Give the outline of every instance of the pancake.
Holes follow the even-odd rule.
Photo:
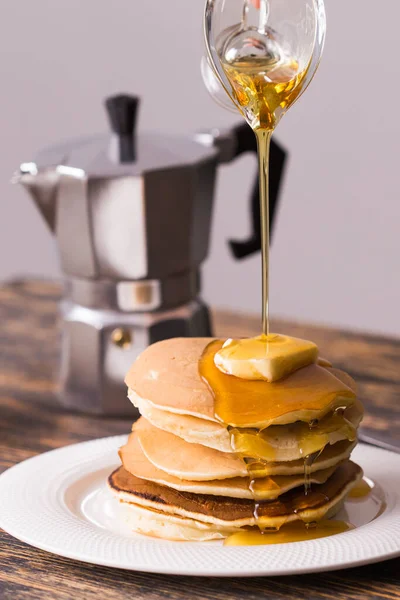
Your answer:
[[[133,434],[126,445],[121,448],[119,454],[124,468],[131,474],[138,478],[148,480],[180,491],[211,495],[261,500],[274,499],[293,488],[304,485],[304,475],[300,474],[292,476],[277,476],[258,479],[251,492],[250,487],[250,479],[245,477],[232,478],[226,480],[204,481],[195,481],[181,480],[158,469],[147,459],[140,446],[137,436]],[[333,473],[335,466],[310,474],[310,483],[323,484]]]
[[[127,527],[133,531],[146,535],[159,538],[176,541],[207,541],[219,539],[224,539],[227,535],[240,532],[242,529],[235,527],[227,529],[222,532],[214,525],[176,515],[166,514],[160,511],[145,507],[132,503],[121,502],[124,510],[124,521]]]
[[[137,434],[139,443],[146,457],[154,466],[168,474],[181,479],[193,481],[205,481],[238,477],[246,477],[248,473],[246,465],[243,459],[231,453],[226,453],[198,444],[192,444],[172,434],[155,428],[142,417],[133,425],[133,431]],[[311,466],[311,472],[330,467],[339,462],[349,455],[356,442],[343,441],[331,446],[327,445]],[[296,461],[280,462],[271,461],[263,464],[258,477],[274,475],[296,475],[304,472],[304,461],[301,459]]]
[[[207,481],[217,479],[224,479],[247,476],[247,469],[244,460],[232,453],[226,453],[198,444],[191,444],[176,435],[157,429],[142,417],[133,425],[133,431],[137,436],[140,445],[147,458],[153,465],[172,476],[182,479],[197,481]]]
[[[221,421],[236,428],[241,426],[263,428],[273,424],[283,424],[292,423],[299,420],[308,421],[321,418],[329,412],[340,406],[351,406],[355,400],[355,392],[335,375],[334,370],[313,364],[298,370],[281,381],[270,383],[264,381],[248,382],[220,372],[215,366],[213,360],[214,354],[224,342],[201,338],[175,338],[155,343],[146,349],[137,359],[126,376],[126,382],[129,388],[144,400],[148,400],[157,408],[164,409],[176,414],[188,415],[217,422],[216,409],[221,403],[215,400],[212,390],[223,388],[229,410],[217,412]],[[199,361],[206,347],[209,355],[205,356],[210,377],[207,384],[199,371]],[[250,394],[248,384],[252,385]],[[212,347],[207,345],[213,341]],[[232,414],[232,407],[236,408]]]
[[[238,527],[220,527],[192,519],[164,513],[160,511],[140,506],[136,504],[121,501],[121,505],[125,508],[125,522],[133,531],[154,537],[177,541],[206,541],[223,539],[232,534],[253,530],[258,531],[258,527],[250,527],[245,529]],[[343,501],[336,504],[324,514],[325,519],[334,517],[338,511],[342,508]]]
[[[199,375],[198,362],[206,345],[211,342],[214,338],[175,338],[154,343],[140,354],[126,375],[125,382],[129,389],[133,391],[142,398],[150,401],[157,407],[167,409],[173,413],[189,415],[215,421],[214,404],[212,393]]]
[[[181,415],[162,409],[155,407],[153,403],[148,400],[141,399],[132,389],[128,394],[129,399],[138,410],[143,417],[153,425],[158,428],[178,436],[191,443],[196,443],[225,452],[232,452],[232,448],[229,435],[226,427],[219,423],[201,418],[188,415]]]
[[[235,449],[244,453],[244,449],[249,446],[253,448],[251,456],[276,461],[290,461],[298,459],[305,455],[319,451],[325,446],[346,439],[354,440],[356,436],[356,430],[363,416],[363,410],[360,402],[356,401],[354,405],[345,410],[342,417],[336,418],[334,422],[325,417],[319,425],[310,431],[307,423],[299,422],[286,426],[278,425],[267,428],[255,439],[253,430],[242,434],[240,430],[235,431],[242,437],[240,446],[237,434],[233,436],[236,442]],[[185,415],[178,415],[155,407],[149,402],[138,397],[135,393],[131,392],[129,396],[131,400],[148,422],[159,429],[174,434],[191,443],[200,444],[224,452],[233,452],[230,435],[226,427],[217,423],[196,417]]]
[[[325,368],[330,372],[338,379],[352,390],[357,395],[358,388],[357,384],[353,378],[347,373],[341,369],[335,368],[331,365],[327,365],[323,368]]]
[[[163,513],[163,519],[167,522],[170,515],[178,516],[214,525],[225,536],[234,528],[248,527],[257,525],[254,515],[254,502],[250,500],[181,492],[158,484],[135,477],[121,467],[110,475],[108,482],[112,491],[121,501]],[[309,522],[316,521],[328,516],[332,516],[338,510],[346,495],[354,485],[362,476],[362,469],[350,460],[340,465],[325,483],[313,487],[306,497],[303,490],[299,488],[287,492],[275,500],[262,503],[258,506],[258,523],[265,528],[279,527],[285,523],[301,519]]]

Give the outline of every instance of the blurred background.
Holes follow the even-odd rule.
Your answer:
[[[284,118],[274,135],[291,153],[274,231],[272,253],[271,308],[273,315],[291,319],[400,335],[400,281],[399,272],[400,242],[400,208],[398,178],[398,155],[400,115],[394,102],[400,84],[394,72],[397,52],[399,4],[390,0],[390,19],[369,0],[327,0],[328,34],[325,52],[318,75],[299,103]],[[199,65],[203,50],[201,25],[204,0],[145,0],[57,0],[2,0],[0,45],[1,109],[0,178],[0,281],[27,275],[54,279],[61,276],[55,246],[49,231],[24,189],[8,182],[21,162],[31,160],[38,148],[59,140],[107,130],[103,99],[108,95],[124,91],[142,96],[138,129],[186,135],[203,128],[228,126],[241,120],[215,105],[202,84]],[[258,313],[260,302],[260,259],[259,255],[236,263],[228,252],[227,238],[245,238],[249,235],[248,196],[256,168],[254,156],[246,156],[219,171],[210,256],[204,268],[203,296],[211,305],[249,313]]]

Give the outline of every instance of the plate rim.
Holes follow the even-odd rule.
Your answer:
[[[9,468],[0,475],[0,525],[7,533],[23,542],[52,554],[91,564],[134,571],[175,575],[196,576],[231,577],[279,576],[332,571],[380,562],[400,556],[400,534],[398,544],[391,549],[380,551],[375,549],[366,556],[344,560],[333,559],[314,565],[297,564],[290,568],[286,566],[279,568],[254,567],[250,569],[226,566],[222,569],[211,565],[193,568],[179,566],[175,567],[167,562],[163,565],[159,563],[154,565],[142,561],[128,564],[119,558],[112,559],[101,556],[89,556],[80,548],[71,551],[58,543],[50,544],[33,538],[32,532],[24,533],[15,518],[8,519],[10,501],[3,492],[11,484],[26,470],[28,474],[33,464],[39,471],[45,467],[47,462],[52,462],[62,458],[66,459],[74,454],[78,455],[83,448],[87,451],[85,461],[77,461],[77,456],[71,463],[71,467],[54,477],[47,476],[46,493],[51,486],[56,490],[66,478],[69,472],[81,471],[81,476],[90,473],[90,468],[96,461],[103,460],[115,450],[115,463],[118,464],[117,447],[126,441],[127,435],[118,435],[76,443],[55,449],[29,458]],[[170,546],[184,548],[190,544],[196,554],[202,554],[209,543],[199,542],[172,542],[141,536],[130,540],[133,546],[150,545]],[[371,526],[387,513],[385,519],[393,520],[400,533],[400,496],[390,489],[390,493],[395,497],[381,517],[355,530],[340,534],[342,541],[353,534]],[[250,547],[224,547],[219,545],[213,547],[223,551],[226,557],[228,553],[246,555],[246,561],[251,557],[258,557],[262,553],[267,556],[266,546]],[[392,462],[400,462],[400,457],[392,452],[360,443],[357,448],[371,454],[375,454]],[[273,548],[306,545],[316,548],[333,545],[328,541],[338,536],[333,537],[268,547]],[[56,511],[63,511],[81,525],[83,523],[60,501]],[[107,537],[129,540],[112,532],[107,532]],[[88,522],[86,526],[95,529],[95,525]],[[397,469],[398,479],[400,484],[400,469]],[[82,536],[86,537],[82,526]],[[161,555],[169,553],[161,551]]]

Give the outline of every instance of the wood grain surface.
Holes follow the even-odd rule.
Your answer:
[[[128,572],[88,565],[50,555],[21,543],[0,530],[0,600],[36,599],[59,600],[89,598],[117,600],[128,598],[156,600],[161,599],[193,599],[227,600],[243,598],[294,599],[312,600],[334,598],[342,600],[400,599],[400,559],[333,573],[273,578],[230,579],[165,576]],[[0,287],[0,472],[20,461],[50,449],[79,441],[128,432],[131,419],[114,419],[90,416],[69,412],[60,406],[57,399],[57,381],[60,342],[57,303],[60,297],[60,286],[42,282],[20,282]],[[350,372],[357,380],[366,409],[365,428],[379,430],[395,438],[400,438],[400,340],[290,323],[275,322],[272,329],[314,340],[320,346],[321,352],[337,366]],[[251,335],[259,332],[259,319],[227,313],[215,313],[215,332],[221,336]]]

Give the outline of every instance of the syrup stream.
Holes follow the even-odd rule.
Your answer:
[[[262,269],[262,332],[265,336],[269,336],[269,247],[270,243],[269,236],[269,155],[272,130],[263,129],[259,128],[255,132],[258,147],[259,169],[260,203],[261,229]]]

